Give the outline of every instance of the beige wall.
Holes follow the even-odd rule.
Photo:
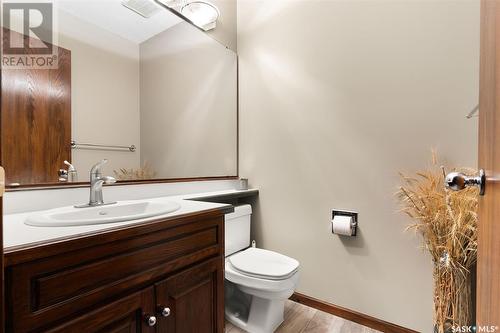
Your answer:
[[[237,174],[237,58],[235,53],[224,47],[189,24],[182,22],[141,44],[140,49],[141,72],[141,140],[142,146],[141,161],[150,163],[155,169],[159,178],[219,176],[233,176]]]
[[[240,173],[251,180],[251,185],[260,188],[260,199],[254,215],[253,232],[260,246],[295,257],[301,262],[301,281],[297,291],[422,332],[432,332],[432,265],[429,257],[419,249],[419,237],[403,231],[409,220],[399,213],[394,197],[398,184],[398,171],[424,168],[430,159],[430,150],[433,146],[453,165],[476,166],[477,120],[465,120],[466,115],[478,102],[479,1],[381,1],[257,1],[239,0],[238,5],[238,48],[240,60]],[[331,208],[354,210],[360,213],[360,232],[357,238],[342,238],[330,233]]]
[[[106,158],[110,161],[102,170],[109,175],[113,175],[113,170],[121,168],[135,168],[139,166],[140,158],[139,61],[139,45],[118,36],[94,25],[81,20],[68,13],[60,11],[58,17],[58,28],[65,33],[58,36],[58,45],[67,49],[71,50],[72,72],[72,138],[78,142],[114,145],[135,145],[139,149],[135,152],[84,150],[72,150],[72,162],[77,168],[80,181],[88,180],[90,167],[102,159]]]
[[[211,2],[217,6],[220,12],[220,16],[218,20],[216,29],[208,31],[207,34],[211,36],[218,41],[227,47],[236,52],[237,50],[237,0],[211,0]]]

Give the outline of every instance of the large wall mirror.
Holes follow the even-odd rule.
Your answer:
[[[237,175],[237,58],[236,54],[179,16],[157,4],[144,13],[124,5],[122,0],[89,1],[85,0],[58,0],[53,2],[57,36],[52,42],[57,51],[57,66],[50,68],[2,67],[1,130],[1,163],[6,170],[6,182],[10,188],[88,182],[90,166],[101,160],[108,159],[102,171],[122,181],[143,181],[165,179],[220,177],[233,177]],[[36,42],[33,36],[26,36],[11,23],[3,28],[3,39]],[[73,165],[77,172],[64,173],[69,168],[64,161]]]

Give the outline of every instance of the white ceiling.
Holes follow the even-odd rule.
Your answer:
[[[83,20],[136,43],[141,43],[159,33],[182,21],[183,20],[163,7],[153,16],[149,18],[145,18],[122,5],[122,0],[56,0],[55,2],[58,9],[71,14]]]

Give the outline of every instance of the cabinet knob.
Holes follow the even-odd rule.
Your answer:
[[[144,318],[145,321],[148,326],[152,327],[156,325],[157,319],[155,316],[151,315],[146,315]]]
[[[164,317],[169,317],[171,313],[171,309],[169,307],[165,307],[161,306],[159,307],[158,308],[158,312]]]

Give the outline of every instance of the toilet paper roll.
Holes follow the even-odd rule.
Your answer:
[[[340,235],[352,236],[352,226],[353,218],[352,216],[338,215],[336,216],[335,216],[331,223],[332,223],[332,229],[333,233]]]

